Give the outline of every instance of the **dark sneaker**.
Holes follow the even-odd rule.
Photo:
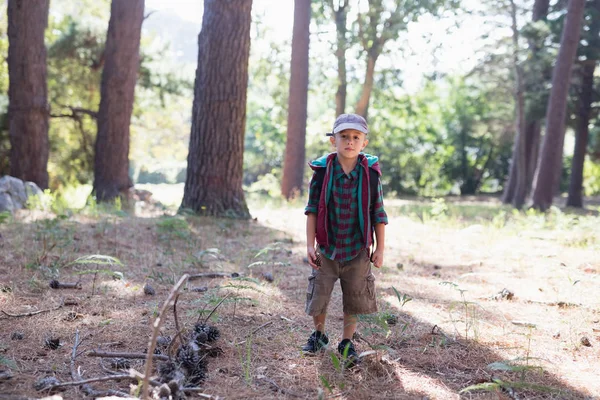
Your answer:
[[[342,356],[342,360],[346,368],[351,368],[355,366],[359,363],[359,358],[357,353],[352,342],[348,339],[344,339],[339,343],[338,347],[338,351]]]
[[[312,354],[316,353],[328,344],[329,340],[326,335],[318,331],[314,331],[309,338],[306,344],[302,347],[302,351],[306,353],[312,353]]]

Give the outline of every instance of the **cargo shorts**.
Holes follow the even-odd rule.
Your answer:
[[[321,266],[319,270],[313,269],[311,275],[308,279],[308,284],[306,300],[306,314],[313,316],[325,314],[328,306],[335,283],[339,278],[341,286],[343,301],[343,312],[350,315],[361,314],[369,314],[377,312],[377,307],[375,287],[375,278],[371,271],[371,266],[369,250],[365,248],[352,260],[342,262],[330,260],[317,250],[317,254],[321,259]]]

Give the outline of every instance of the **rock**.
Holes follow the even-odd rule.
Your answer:
[[[589,339],[585,336],[583,336],[580,340],[581,344],[584,346],[588,347],[592,347],[592,345]]]
[[[0,179],[0,211],[13,211],[24,208],[28,201],[29,197],[42,194],[43,192],[34,182],[24,182],[17,178],[10,176],[5,176]]]

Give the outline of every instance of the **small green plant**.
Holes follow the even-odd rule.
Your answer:
[[[221,251],[217,248],[210,248],[203,250],[199,251],[192,255],[193,259],[192,262],[196,267],[196,265],[200,267],[206,267],[205,263],[205,259],[208,258],[218,259],[218,255]]]
[[[83,265],[85,266],[92,265],[124,266],[121,261],[114,257],[103,255],[94,254],[80,257],[69,263],[66,266],[76,265],[74,266]],[[87,269],[76,272],[76,275],[93,275],[92,296],[94,295],[96,282],[98,274],[107,275],[115,279],[124,280],[124,274],[118,271],[114,271],[111,269],[103,268],[101,269]]]
[[[17,367],[16,363],[12,360],[7,358],[0,355],[0,365],[6,366],[7,367],[11,369],[16,369]]]
[[[12,216],[12,214],[8,211],[4,211],[0,212],[0,224],[1,224],[8,221]]]
[[[239,349],[240,361],[245,381],[249,386],[252,382],[252,335],[249,335],[243,344],[245,347]]]
[[[454,312],[457,308],[462,316],[462,321],[464,325],[464,338],[469,339],[469,332],[472,332],[473,339],[477,341],[479,334],[479,312],[481,307],[478,303],[467,300],[465,294],[467,290],[460,288],[456,283],[446,281],[439,284],[441,285],[450,286],[459,292],[461,300],[460,301],[451,303],[449,309],[450,318],[454,325],[456,331],[459,332],[456,322],[461,320],[459,317],[459,319],[455,318]]]
[[[401,308],[402,307],[407,303],[413,300],[409,295],[405,294],[401,294],[396,288],[392,286],[392,288],[400,303]]]

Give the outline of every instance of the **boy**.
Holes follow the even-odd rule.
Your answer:
[[[306,353],[315,353],[330,342],[325,333],[326,311],[335,282],[340,279],[343,296],[344,325],[342,339],[337,350],[346,357],[346,367],[354,366],[358,361],[358,356],[351,340],[357,328],[357,314],[369,314],[377,311],[374,282],[375,278],[371,272],[370,262],[378,268],[382,266],[384,254],[385,226],[388,222],[383,203],[381,184],[379,180],[381,173],[377,157],[362,153],[367,144],[368,127],[364,118],[356,114],[342,114],[335,121],[332,132],[327,134],[336,151],[309,163],[314,172],[309,187],[309,197],[305,212],[307,216],[307,258],[312,270],[307,291],[306,312],[313,317],[315,329],[302,349]],[[370,250],[375,232],[376,246],[371,255]]]

